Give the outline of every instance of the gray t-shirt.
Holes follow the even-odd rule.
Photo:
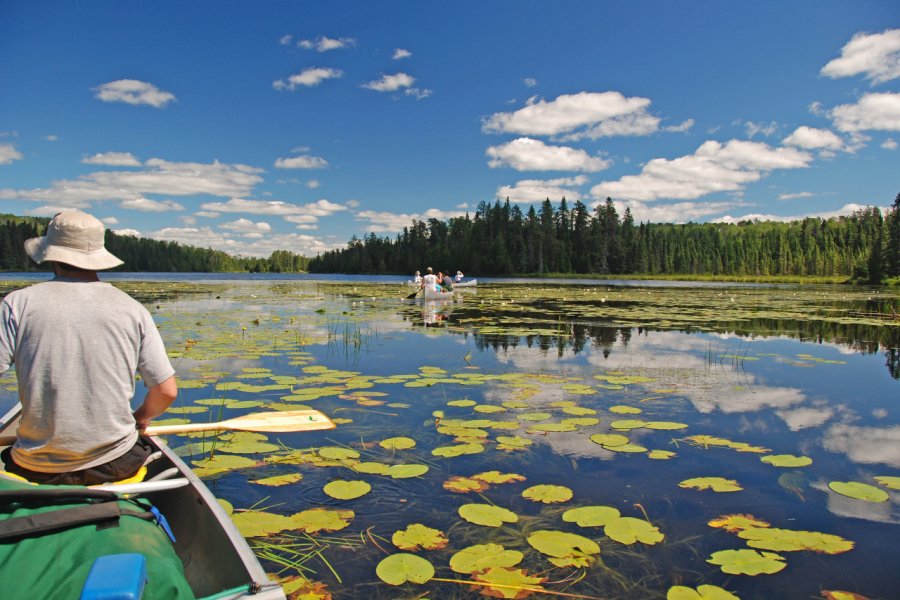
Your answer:
[[[0,374],[15,363],[19,397],[23,410],[12,458],[21,466],[35,471],[57,473],[74,471],[105,463],[126,453],[136,441],[137,434],[130,404],[135,392],[135,374],[139,373],[149,389],[175,374],[151,315],[140,303],[108,283],[57,278],[7,294],[0,305]]]

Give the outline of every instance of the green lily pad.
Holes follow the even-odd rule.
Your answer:
[[[875,476],[874,479],[880,484],[890,489],[896,490],[900,490],[900,477],[896,476]]]
[[[414,448],[416,444],[415,440],[407,437],[392,437],[379,442],[380,446],[386,449],[402,450]]]
[[[338,447],[324,447],[318,449],[318,454],[324,458],[338,461],[350,459],[356,459],[360,456],[359,452],[348,448]]]
[[[620,517],[620,511],[614,507],[606,506],[586,506],[577,508],[570,509],[563,513],[562,518],[564,522],[573,522],[582,527],[598,527],[606,525],[609,522]]]
[[[590,441],[605,447],[611,447],[623,445],[629,443],[629,438],[620,434],[595,434],[590,436]]]
[[[330,497],[342,500],[349,500],[361,497],[367,494],[371,491],[371,485],[364,481],[354,481],[339,480],[330,482],[324,486],[323,491]]]
[[[467,547],[455,553],[451,558],[449,563],[452,570],[458,573],[469,574],[479,572],[492,567],[505,568],[512,567],[520,563],[524,556],[521,552],[514,550],[506,550],[502,545],[491,543]]]
[[[889,498],[888,493],[881,489],[871,485],[859,482],[829,482],[828,487],[833,491],[837,493],[852,498],[877,503],[886,502]]]
[[[468,454],[475,454],[484,452],[485,448],[482,444],[469,443],[465,444],[459,444],[451,446],[444,446],[434,448],[431,453],[436,456],[440,456],[450,458]]]
[[[271,535],[282,531],[296,529],[298,524],[290,517],[262,511],[243,511],[234,513],[230,516],[235,525],[244,537],[257,537]]]
[[[392,543],[401,550],[405,550],[414,551],[420,549],[431,550],[444,548],[449,542],[444,533],[438,530],[417,523],[408,525],[406,529],[397,531],[392,535]]]
[[[707,584],[698,586],[696,589],[684,586],[672,586],[667,593],[666,600],[739,600],[739,597],[717,586]]]
[[[645,428],[655,430],[677,430],[686,428],[689,426],[684,423],[665,421],[649,421],[645,423]]]
[[[700,490],[705,490],[709,489],[716,492],[735,492],[743,489],[736,481],[719,477],[699,477],[685,480],[679,483],[679,487],[686,488],[690,488]]]
[[[591,563],[590,555],[600,554],[600,546],[591,539],[575,534],[564,532],[548,530],[539,530],[530,534],[527,539],[528,543],[538,551],[553,558],[562,560],[552,562],[558,566],[569,565],[579,565],[586,566]]]
[[[518,521],[518,516],[507,509],[487,504],[467,504],[459,507],[458,514],[464,519],[475,524],[492,527],[500,527],[504,522],[509,523],[514,523]]]
[[[646,426],[646,422],[638,420],[617,420],[610,423],[610,427],[614,429],[622,430],[626,430],[637,429],[642,428]]]
[[[618,414],[638,414],[643,413],[641,409],[634,407],[622,405],[617,405],[609,408],[610,412]]]
[[[811,458],[803,456],[786,455],[771,455],[760,457],[761,462],[778,467],[793,468],[808,466],[813,462]]]
[[[422,475],[428,472],[429,468],[427,465],[419,464],[404,464],[400,465],[392,465],[386,470],[384,474],[395,479],[401,479],[417,477]]]
[[[764,574],[774,574],[784,569],[786,565],[782,556],[769,552],[760,552],[749,549],[715,551],[707,561],[712,564],[719,565],[724,573],[733,574],[755,575]]]
[[[372,462],[368,461],[357,463],[352,465],[353,470],[360,473],[369,474],[386,474],[390,466],[384,463]]]
[[[427,560],[414,554],[400,553],[385,557],[376,567],[376,573],[379,578],[386,583],[397,586],[408,582],[421,584],[427,582],[434,576],[435,572],[433,565]]]
[[[648,545],[655,545],[663,540],[664,536],[657,527],[646,521],[632,517],[620,517],[610,521],[605,525],[604,532],[608,537],[626,545],[630,545],[639,541]]]
[[[471,407],[477,404],[475,401],[467,399],[463,399],[461,400],[455,400],[447,402],[448,406],[463,407]]]
[[[474,479],[493,484],[500,484],[525,481],[525,477],[521,475],[513,473],[502,473],[499,471],[488,471],[473,475],[471,479]]]
[[[533,592],[545,592],[544,588],[540,584],[547,579],[540,576],[532,576],[526,570],[495,566],[474,574],[473,580],[483,583],[484,587],[482,594],[487,596],[503,598],[511,600],[518,600]]]
[[[573,494],[572,490],[564,486],[543,484],[530,487],[522,492],[522,496],[527,499],[537,502],[541,502],[546,504],[566,502],[572,498]]]
[[[658,450],[653,450],[648,453],[648,458],[658,460],[666,460],[670,459],[676,455],[676,453],[671,451],[656,449]]]

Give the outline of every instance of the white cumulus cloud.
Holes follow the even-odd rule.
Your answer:
[[[445,211],[437,209],[429,209],[421,213],[393,213],[385,211],[360,211],[356,216],[357,221],[366,221],[370,224],[366,227],[366,232],[377,233],[393,233],[400,232],[405,227],[410,226],[413,220],[426,221],[432,218],[440,220],[447,220],[451,218],[464,216],[466,211]]]
[[[146,82],[130,79],[123,79],[103,84],[94,89],[95,97],[105,102],[122,102],[133,105],[148,105],[157,108],[162,108],[176,99],[174,94],[161,90],[154,85]]]
[[[874,83],[882,83],[900,77],[900,29],[892,29],[877,34],[857,33],[842,49],[841,56],[827,63],[821,70],[821,74],[831,78],[847,77],[862,74]]]
[[[376,91],[383,92],[390,92],[405,88],[409,88],[417,81],[411,75],[401,72],[391,75],[383,75],[380,79],[365,83],[362,87]]]
[[[529,99],[526,106],[514,112],[497,113],[484,120],[482,127],[484,132],[532,135],[557,135],[571,133],[583,128],[577,135],[595,138],[612,135],[639,135],[649,132],[654,125],[658,127],[659,120],[645,112],[650,103],[649,99],[637,97],[628,98],[618,92],[609,91],[600,93],[584,92],[568,95],[562,95],[551,101],[533,98]]]
[[[587,184],[587,176],[580,175],[572,178],[562,178],[545,180],[533,179],[520,180],[512,186],[502,186],[497,189],[496,196],[502,199],[508,199],[512,202],[528,204],[542,202],[546,199],[557,202],[564,197],[571,203],[580,200],[584,197],[576,188]]]
[[[900,93],[870,93],[865,95],[855,104],[848,104],[835,107],[829,114],[836,128],[844,132],[856,132],[872,130],[900,131]]]
[[[119,204],[122,208],[144,212],[160,212],[179,211],[186,210],[184,206],[172,200],[157,201],[146,198],[137,198],[133,199],[124,200]]]
[[[393,60],[398,60],[408,58],[412,56],[411,52],[405,49],[397,48],[394,52],[392,56]]]
[[[354,46],[356,42],[354,38],[330,38],[326,36],[321,36],[313,40],[300,40],[297,45],[302,48],[315,50],[319,52],[325,52],[333,50],[343,49]]]
[[[806,168],[813,158],[809,153],[793,148],[774,148],[762,142],[731,140],[724,144],[710,140],[701,145],[694,154],[677,158],[672,160],[661,158],[650,160],[638,175],[627,175],[616,181],[605,181],[593,187],[591,193],[594,197],[648,201],[663,199],[692,200],[711,193],[738,191],[748,184],[758,180],[766,173],[776,169]]]
[[[272,231],[271,226],[265,222],[254,222],[245,218],[240,218],[229,223],[225,223],[220,225],[221,228],[243,235],[268,233]]]
[[[275,163],[275,168],[290,169],[317,169],[327,167],[329,163],[326,159],[319,157],[307,155],[294,157],[277,159]]]
[[[565,146],[550,146],[539,140],[523,137],[498,146],[489,147],[485,152],[490,159],[488,163],[491,168],[510,167],[519,171],[548,171],[552,170],[594,172],[605,170],[610,166],[610,162],[605,159],[589,155],[586,151]]]
[[[0,165],[10,164],[15,161],[23,158],[22,154],[16,150],[15,146],[8,144],[0,144]]]
[[[85,164],[90,164],[112,166],[140,166],[140,161],[130,153],[126,152],[106,152],[83,158],[81,162]]]
[[[844,144],[843,140],[836,134],[828,130],[821,129],[805,126],[800,126],[782,141],[781,143],[809,150],[821,149],[832,150],[839,150],[843,148]]]
[[[284,79],[280,79],[273,82],[273,86],[277,91],[285,90],[294,91],[298,86],[309,87],[315,87],[324,81],[330,79],[337,79],[343,77],[343,72],[338,69],[318,67],[312,67]]]

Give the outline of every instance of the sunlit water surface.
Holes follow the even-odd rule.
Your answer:
[[[705,286],[515,283],[493,282],[438,304],[403,298],[412,291],[399,281],[121,282],[117,283],[147,304],[161,330],[183,386],[172,417],[206,422],[268,409],[317,408],[340,423],[333,431],[267,435],[277,448],[232,447],[233,454],[253,458],[254,466],[205,475],[209,488],[239,511],[251,508],[288,516],[313,507],[353,510],[348,527],[307,536],[296,531],[250,538],[271,573],[323,582],[336,598],[474,597],[480,588],[442,581],[393,587],[378,579],[375,565],[398,550],[391,542],[394,533],[416,523],[438,530],[449,540],[444,548],[412,550],[433,564],[436,579],[472,580],[448,567],[453,554],[471,545],[493,543],[524,553],[516,568],[543,579],[545,589],[583,597],[662,598],[672,585],[717,585],[743,598],[818,598],[826,590],[852,591],[873,599],[899,596],[900,492],[879,484],[874,477],[900,475],[899,353],[900,323],[891,315],[900,305],[895,292],[827,287]],[[776,574],[730,574],[708,561],[718,551],[749,548],[745,539],[707,522],[732,514],[750,515],[777,528],[830,534],[852,542],[852,549],[834,555],[806,550],[777,552],[786,566]],[[597,505],[614,507],[624,516],[647,520],[665,536],[661,542],[624,544],[605,535],[603,527],[582,527],[561,517],[568,509]],[[527,542],[537,530],[568,531],[596,541],[602,549],[582,566],[557,567]],[[460,505],[488,503],[511,510],[519,519],[496,528],[475,524],[459,516]],[[525,478],[466,493],[444,489],[448,479],[496,470]],[[404,479],[355,471],[359,461],[428,466],[424,475]],[[884,503],[855,499],[830,491],[829,482],[866,482],[888,492]],[[334,480],[366,481],[372,491],[351,501],[332,498],[322,488]],[[571,489],[571,499],[548,504],[523,497],[523,491],[543,483]],[[351,448],[359,458],[282,461],[293,450],[308,449],[307,458],[323,447]],[[196,462],[208,457],[212,442],[172,436],[168,442]],[[737,483],[739,491],[717,492],[678,485],[697,477],[720,477]],[[627,436],[632,453],[597,444],[591,436],[610,433]],[[777,467],[760,460],[773,454],[810,458],[808,467]],[[0,409],[15,401],[14,373],[1,378]],[[300,482],[274,487],[253,482],[290,473],[303,474]],[[387,450],[378,443],[396,436],[416,441],[412,449]],[[474,453],[447,457],[432,451],[464,444]],[[679,429],[650,429],[640,422],[677,424]],[[228,454],[228,436],[216,443],[216,457]],[[569,420],[571,431],[540,431]],[[300,400],[310,389],[322,389],[319,398]]]

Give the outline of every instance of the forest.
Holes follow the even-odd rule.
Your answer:
[[[118,235],[107,229],[105,243],[108,250],[125,262],[113,271],[144,272],[254,272],[271,273],[308,271],[309,258],[285,250],[274,251],[269,258],[255,258],[237,257],[221,251],[125,235]],[[23,244],[26,239],[44,234],[49,218],[24,217],[2,214],[0,218],[0,271],[27,271],[50,270],[48,265],[35,265],[25,253]]]
[[[793,222],[745,221],[734,224],[716,223],[636,223],[627,207],[621,216],[611,198],[591,209],[579,200],[570,207],[564,198],[555,206],[549,199],[525,212],[508,201],[481,202],[473,216],[415,221],[393,239],[370,234],[361,239],[354,237],[345,248],[328,252],[309,260],[310,273],[413,273],[428,266],[453,273],[458,269],[470,276],[493,276],[563,274],[629,275],[707,275],[733,277],[822,276],[876,284],[900,276],[900,193],[885,214],[874,206],[837,219],[807,218]]]

